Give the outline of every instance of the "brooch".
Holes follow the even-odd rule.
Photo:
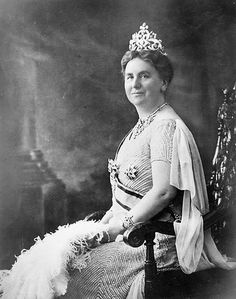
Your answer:
[[[118,174],[119,169],[119,165],[112,159],[108,159],[108,170],[113,178]]]
[[[128,178],[132,180],[136,178],[137,176],[138,171],[136,166],[132,165],[131,165],[126,169],[125,173],[128,177]]]

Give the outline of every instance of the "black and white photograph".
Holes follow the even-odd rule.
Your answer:
[[[0,0],[0,299],[231,299],[236,298],[236,0]]]

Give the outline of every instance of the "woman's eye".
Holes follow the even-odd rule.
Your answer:
[[[141,74],[141,78],[149,78],[148,74]]]

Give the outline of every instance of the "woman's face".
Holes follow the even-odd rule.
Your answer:
[[[145,61],[138,57],[137,57],[128,62],[126,67],[124,76],[125,84],[125,88],[126,94],[128,99],[134,106],[143,108],[150,112],[160,104],[162,103],[163,97],[163,93],[160,89],[166,88],[164,82],[160,77],[157,71],[151,63]]]

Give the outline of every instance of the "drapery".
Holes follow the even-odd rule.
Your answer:
[[[175,222],[174,227],[176,235],[176,247],[179,263],[181,268],[185,273],[189,274],[195,271],[216,266],[227,269],[231,269],[236,267],[236,263],[227,261],[226,257],[221,255],[216,246],[212,238],[209,230],[204,232],[203,227],[203,217],[209,210],[208,200],[205,179],[202,165],[199,153],[193,137],[191,133],[184,123],[180,119],[176,119],[176,128],[173,140],[173,150],[170,175],[170,184],[179,189],[184,191],[182,213],[182,218],[181,222]]]

